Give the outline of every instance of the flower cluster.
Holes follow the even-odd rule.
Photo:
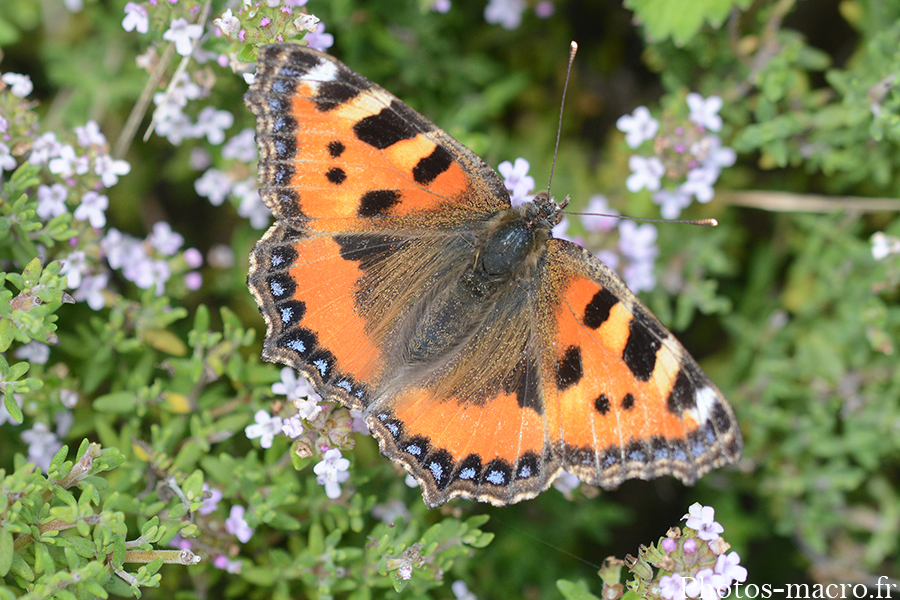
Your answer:
[[[524,0],[489,0],[484,10],[484,18],[487,23],[498,25],[505,29],[510,30],[518,29],[522,22],[523,15],[528,5]],[[551,18],[555,11],[555,6],[553,2],[546,0],[534,4],[534,11],[536,16],[541,19]],[[433,3],[432,9],[438,12],[447,12],[450,7],[449,1]]]
[[[647,142],[652,142],[653,152],[651,156],[636,154],[629,157],[629,167],[632,173],[626,180],[626,188],[633,193],[646,189],[652,193],[653,201],[661,207],[663,218],[674,219],[696,199],[699,203],[708,203],[714,196],[713,186],[718,179],[723,168],[733,165],[736,159],[734,150],[724,146],[718,133],[723,123],[718,113],[722,106],[722,99],[714,95],[705,99],[697,93],[687,94],[686,104],[689,111],[686,121],[673,115],[665,114],[660,124],[645,106],[638,107],[632,114],[619,117],[616,128],[625,133],[626,145],[635,150]]]
[[[656,242],[658,230],[650,223],[638,225],[633,222],[616,218],[617,212],[608,206],[607,199],[601,195],[594,195],[589,201],[584,214],[580,215],[580,224],[585,233],[585,238],[568,234],[569,220],[566,216],[553,229],[554,237],[568,240],[583,246],[602,249],[595,254],[608,266],[620,274],[628,287],[635,292],[652,290],[656,284],[655,265],[659,252]],[[504,178],[505,187],[509,190],[512,205],[517,206],[531,200],[535,181],[528,173],[530,166],[525,158],[517,158],[515,162],[505,161],[498,166],[498,171]],[[607,238],[614,233],[618,234],[617,244],[611,246]]]
[[[673,528],[656,546],[640,548],[639,558],[627,557],[626,563],[637,578],[627,585],[642,597],[660,597],[666,600],[682,600],[698,598],[705,600],[718,600],[728,595],[730,587],[744,583],[747,578],[747,569],[740,565],[740,558],[721,537],[724,529],[715,519],[714,508],[694,503],[682,519],[687,521],[683,531]],[[623,593],[620,585],[616,593],[606,597],[620,597]]]
[[[259,439],[262,448],[270,448],[277,436],[284,435],[293,441],[293,453],[302,458],[318,455],[322,458],[313,468],[318,483],[325,487],[326,495],[333,500],[342,496],[340,484],[346,482],[349,477],[350,462],[342,456],[341,449],[352,449],[354,444],[350,433],[354,431],[369,434],[360,415],[326,402],[314,391],[306,379],[297,375],[291,368],[286,367],[281,370],[281,380],[271,386],[272,394],[286,396],[297,412],[285,419],[261,409],[254,414],[255,423],[245,427],[245,435],[251,439]]]
[[[900,255],[900,238],[893,236],[889,236],[882,232],[877,232],[871,236],[871,250],[873,257],[877,260],[882,260],[891,255],[897,254]]]

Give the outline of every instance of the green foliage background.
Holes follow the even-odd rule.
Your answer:
[[[4,183],[0,253],[7,305],[21,290],[44,294],[41,311],[19,322],[0,365],[4,390],[26,395],[25,426],[0,425],[1,497],[0,568],[18,536],[32,532],[41,540],[15,552],[0,598],[14,598],[30,571],[34,597],[88,597],[136,593],[104,565],[122,565],[125,541],[142,537],[143,549],[163,548],[175,533],[199,535],[209,547],[237,552],[245,562],[240,575],[213,569],[207,560],[195,566],[152,564],[137,575],[143,597],[350,598],[450,598],[449,582],[462,578],[478,598],[561,598],[558,579],[582,580],[599,596],[596,567],[607,555],[623,556],[666,533],[694,500],[711,505],[755,583],[846,582],[874,584],[879,576],[900,577],[900,372],[898,361],[900,259],[874,260],[869,237],[877,231],[900,236],[897,203],[872,212],[864,197],[895,199],[900,179],[900,4],[876,0],[770,1],[562,1],[544,21],[526,10],[521,27],[511,31],[484,22],[484,2],[457,1],[446,15],[428,11],[427,2],[311,0],[307,6],[336,38],[331,53],[407,102],[492,163],[526,157],[539,186],[550,170],[569,40],[581,44],[569,92],[553,189],[579,207],[601,192],[625,215],[658,217],[648,194],[625,191],[629,151],[614,121],[643,103],[656,112],[695,91],[725,99],[723,141],[738,151],[738,164],[724,171],[711,204],[690,207],[688,218],[718,218],[718,230],[660,225],[659,286],[642,298],[677,333],[734,405],[745,439],[744,459],[687,489],[675,481],[630,482],[598,496],[580,489],[571,500],[552,489],[536,499],[502,510],[463,501],[429,512],[369,438],[360,437],[350,453],[352,496],[329,502],[312,474],[312,461],[291,463],[285,437],[265,451],[242,434],[258,408],[270,408],[280,368],[258,360],[264,326],[245,284],[248,252],[259,236],[230,206],[214,207],[194,192],[189,156],[196,139],[175,148],[159,136],[133,143],[127,156],[133,171],[110,191],[109,221],[142,238],[156,220],[164,220],[204,252],[217,243],[233,247],[238,263],[226,270],[206,269],[203,289],[160,298],[119,281],[117,301],[101,311],[62,303],[59,264],[31,265],[39,244],[49,249],[48,259],[65,257],[71,223],[42,224],[33,213],[37,173],[24,170]],[[86,1],[83,11],[70,14],[57,0],[0,2],[0,70],[31,75],[41,131],[65,131],[94,118],[113,142],[148,80],[134,60],[165,28],[143,36],[122,30],[124,0]],[[35,419],[49,420],[64,387],[80,394],[66,455],[55,460],[48,479],[25,468],[25,444],[18,435]],[[187,508],[154,485],[175,476],[196,511],[203,481],[224,491],[227,501],[247,506],[255,537],[240,547],[220,531],[228,510],[191,524],[181,519]],[[239,100],[246,87],[239,77],[219,68],[211,97],[200,102],[234,112],[234,132],[254,124]],[[403,591],[394,591],[394,559],[418,541],[426,558]],[[11,352],[28,340],[59,338],[46,365],[17,362]],[[102,445],[90,476],[68,491],[58,484],[89,450],[83,438]],[[400,498],[411,512],[390,528],[369,515],[373,505]],[[86,523],[57,536],[42,536],[31,525],[55,518]],[[221,15],[226,3],[214,1],[212,15]],[[90,585],[64,579],[75,571]],[[4,310],[1,324],[21,317]]]

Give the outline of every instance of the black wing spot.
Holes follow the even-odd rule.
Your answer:
[[[430,155],[421,159],[413,169],[413,177],[416,182],[423,185],[428,185],[449,168],[453,160],[449,152],[440,146],[436,146]]]
[[[410,113],[412,109],[404,109],[396,99],[390,106],[383,109],[377,114],[365,118],[355,124],[353,128],[356,135],[363,142],[378,149],[384,149],[404,139],[410,139],[416,136],[419,131],[406,119],[401,115]]]
[[[696,407],[696,396],[694,386],[691,382],[690,375],[686,367],[682,366],[679,371],[672,389],[667,399],[667,408],[669,412],[680,417],[684,410]]]
[[[309,356],[316,347],[318,342],[317,337],[312,331],[302,328],[297,327],[278,337],[276,344],[279,347],[292,350],[298,353],[301,357],[305,358]]]
[[[583,373],[581,351],[579,347],[575,346],[570,346],[562,358],[557,364],[556,383],[558,389],[564,390],[578,383],[583,378]]]
[[[505,460],[499,459],[495,459],[488,463],[484,469],[482,483],[488,483],[497,486],[506,486],[511,482],[512,472],[511,466]]]
[[[432,453],[423,464],[424,468],[432,475],[439,490],[443,490],[451,482],[452,478],[453,458],[444,448]]]
[[[333,167],[326,172],[326,177],[332,184],[339,185],[343,183],[346,179],[346,174],[344,170],[337,167]]]
[[[606,395],[601,393],[594,401],[594,407],[597,412],[602,415],[607,415],[611,407],[609,399]]]
[[[633,394],[627,393],[623,398],[621,403],[621,407],[625,410],[632,410],[634,406],[635,402],[635,398]]]
[[[375,190],[367,192],[360,198],[360,205],[357,214],[362,217],[370,217],[382,215],[389,211],[392,207],[398,203],[401,195],[399,191],[395,190]]]
[[[328,152],[332,158],[336,158],[340,157],[346,148],[344,144],[338,140],[333,140],[328,145]]]
[[[640,381],[648,381],[651,377],[656,364],[657,352],[662,344],[661,340],[666,337],[666,333],[641,309],[635,308],[632,319],[629,325],[629,336],[624,349],[622,358],[635,377]]]
[[[608,320],[612,309],[619,301],[608,289],[604,288],[597,292],[585,308],[584,313],[583,321],[586,326],[592,329],[597,329]]]
[[[287,328],[297,325],[302,319],[306,311],[306,305],[304,301],[289,300],[276,305],[276,309],[282,324],[282,327]]]
[[[355,98],[362,91],[357,87],[343,82],[331,81],[321,83],[318,89],[318,92],[313,99],[319,112],[327,112],[339,107]],[[346,71],[342,70],[342,77]]]
[[[517,480],[532,478],[539,474],[539,460],[537,455],[532,452],[526,452],[518,461],[517,466],[515,471]]]
[[[459,464],[453,477],[460,480],[478,482],[482,473],[482,465],[481,458],[475,454],[470,454]]]

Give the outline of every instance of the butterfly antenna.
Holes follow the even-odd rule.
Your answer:
[[[563,89],[556,142],[547,192],[550,197],[550,189],[557,159],[561,134],[561,130],[563,119],[563,112],[567,90],[569,82],[572,65],[578,49],[578,45],[574,40],[570,44],[570,50],[565,81]]]
[[[694,220],[679,220],[661,219],[643,218],[619,215],[597,213],[577,212],[564,211],[567,215],[590,216],[596,216],[637,221],[656,223],[661,223],[684,224],[702,226],[709,226],[713,227],[718,226],[717,220],[713,218],[709,218]]]

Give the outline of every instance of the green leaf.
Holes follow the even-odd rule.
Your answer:
[[[557,587],[566,600],[600,600],[597,596],[593,595],[588,589],[586,584],[582,581],[577,582],[573,582],[566,580],[557,580]]]
[[[98,397],[93,403],[94,410],[102,412],[123,413],[129,413],[133,412],[137,402],[137,396],[135,392],[115,392]]]
[[[671,0],[625,0],[625,6],[635,12],[636,19],[644,25],[648,37],[656,42],[669,38],[678,46],[683,46],[693,38],[706,23],[717,29],[734,7],[746,7],[750,0],[697,0],[690,2],[675,2]]]
[[[13,533],[6,528],[0,529],[0,577],[5,577],[9,571],[12,563],[14,552],[14,546]]]

